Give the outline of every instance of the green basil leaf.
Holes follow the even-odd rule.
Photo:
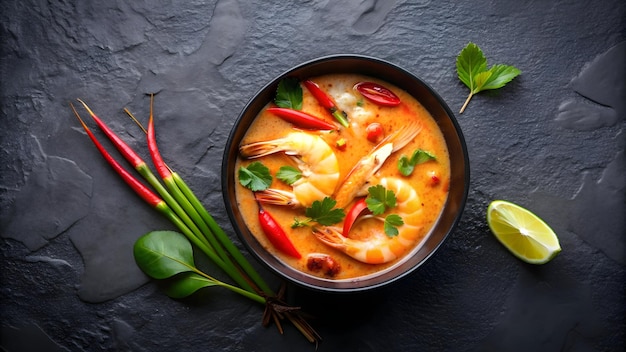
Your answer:
[[[515,67],[501,64],[496,64],[488,70],[492,73],[483,85],[482,90],[498,89],[504,86],[504,85],[512,80],[522,72]]]
[[[483,90],[483,87],[487,81],[491,78],[493,72],[489,71],[484,71],[479,73],[474,77],[474,79],[475,85],[473,91],[472,89],[471,93],[477,93]]]
[[[436,157],[431,153],[427,151],[420,149],[418,149],[413,152],[411,159],[411,163],[414,165],[418,165],[432,160],[436,160]]]
[[[156,279],[165,279],[184,272],[191,271],[195,268],[193,256],[192,246],[185,236],[177,232],[171,231],[153,231],[142,236],[135,242],[133,250],[135,260],[137,264],[144,273],[149,276]]]
[[[460,53],[457,58],[456,64],[458,77],[472,92],[476,86],[474,80],[477,74],[486,70],[487,65],[487,61],[481,49],[474,43],[470,42]]]
[[[458,78],[471,90],[459,113],[463,113],[473,95],[481,91],[501,88],[522,72],[515,67],[501,64],[496,64],[487,70],[487,61],[483,53],[477,45],[470,42],[460,53],[457,58],[456,64]]]
[[[165,291],[168,296],[172,298],[183,298],[191,295],[201,288],[213,286],[217,286],[219,284],[194,272],[185,272],[177,275],[168,280],[165,286]]]
[[[398,168],[400,172],[403,176],[410,176],[412,173],[414,169],[414,165],[407,156],[403,155],[402,155],[400,159],[398,161]]]

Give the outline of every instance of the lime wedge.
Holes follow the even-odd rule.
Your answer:
[[[501,200],[495,200],[488,205],[487,214],[487,222],[492,232],[499,241],[517,257],[526,262],[533,264],[543,264],[549,261],[562,251],[557,237],[553,230],[541,219],[536,215],[524,208],[513,203]]]

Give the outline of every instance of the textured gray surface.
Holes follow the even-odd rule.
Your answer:
[[[372,293],[347,296],[321,295],[290,286],[290,300],[318,316],[314,323],[323,338],[319,351],[429,350],[434,351],[534,350],[539,351],[623,351],[625,343],[624,196],[626,4],[620,0],[594,1],[304,1],[289,5],[282,1],[59,1],[1,1],[0,126],[0,345],[5,351],[182,350],[265,351],[314,349],[291,327],[282,335],[260,325],[261,308],[221,290],[211,290],[184,302],[169,299],[135,267],[131,249],[136,238],[149,230],[170,228],[169,224],[134,196],[101,159],[72,115],[67,103],[80,96],[132,145],[144,152],[143,134],[121,112],[125,106],[140,118],[147,117],[149,92],[158,92],[155,105],[161,149],[169,163],[185,177],[223,227],[233,234],[223,207],[219,166],[230,127],[248,99],[269,80],[296,64],[327,54],[344,53],[366,54],[388,60],[423,78],[458,112],[468,92],[455,76],[455,57],[470,40],[482,47],[490,63],[510,63],[524,73],[500,91],[476,95],[464,114],[457,116],[468,143],[472,173],[470,196],[461,223],[435,255],[415,273],[392,286]],[[546,266],[528,266],[513,257],[491,236],[484,219],[486,206],[492,199],[506,199],[521,204],[543,217],[558,232],[564,252]],[[279,281],[264,271],[274,286]]]

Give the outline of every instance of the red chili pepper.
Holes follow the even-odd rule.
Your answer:
[[[368,211],[366,202],[366,198],[359,198],[346,215],[344,222],[343,231],[342,233],[344,237],[348,237],[348,233],[358,217],[365,211]]]
[[[93,112],[87,105],[83,100],[77,99],[85,108],[99,127],[111,141],[118,150],[131,165],[136,168],[140,167],[141,165],[145,163],[141,157],[131,148],[118,136],[97,116]]]
[[[106,150],[96,138],[80,117],[72,104],[70,104],[71,108],[84,129],[99,151],[110,165],[131,188],[145,201],[154,208],[156,208],[164,204],[164,201],[153,192],[146,186],[135,178],[114,159]]]
[[[314,82],[310,80],[305,80],[303,83],[306,87],[320,104],[330,112],[341,125],[345,127],[349,127],[349,123],[346,118],[347,114],[343,111],[340,111],[337,107],[334,101]]]
[[[379,105],[384,106],[396,106],[402,103],[400,99],[395,93],[379,84],[372,82],[361,82],[355,85],[355,87],[364,97]]]
[[[328,109],[336,109],[335,103],[328,97],[324,91],[322,91],[316,83],[310,80],[306,80],[302,82],[305,86],[322,106]]]
[[[273,107],[269,107],[267,111],[274,114],[282,119],[291,123],[299,127],[307,129],[326,130],[331,130],[335,129],[335,125],[320,119],[319,118],[301,111],[287,108]]]
[[[262,229],[269,240],[277,249],[288,255],[298,259],[301,258],[301,254],[297,250],[284,231],[272,216],[259,206],[258,218]]]
[[[167,179],[171,177],[172,172],[166,165],[162,158],[157,146],[156,139],[154,124],[153,111],[153,100],[154,96],[151,95],[150,111],[147,135],[147,141],[149,152],[153,161],[154,166],[162,179]]]

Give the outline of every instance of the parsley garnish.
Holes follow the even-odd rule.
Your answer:
[[[344,210],[340,208],[334,209],[336,202],[335,200],[329,197],[325,197],[322,201],[314,201],[311,206],[304,211],[308,219],[300,220],[296,218],[291,226],[292,228],[308,226],[310,222],[316,222],[321,225],[328,226],[341,222],[345,216]]]
[[[253,191],[261,191],[269,188],[272,182],[272,177],[268,168],[260,162],[257,161],[250,164],[246,167],[241,166],[238,173],[239,179],[240,184],[249,189]]]
[[[386,210],[396,206],[396,198],[394,192],[385,188],[381,184],[368,188],[369,195],[366,199],[366,204],[373,215],[378,215],[383,214]],[[397,227],[403,225],[404,223],[401,217],[396,214],[388,214],[384,220],[384,228],[385,234],[389,237],[393,237],[398,235],[398,231]]]
[[[399,215],[395,214],[390,214],[385,218],[384,225],[384,230],[387,236],[390,237],[398,236],[399,232],[397,228],[397,227],[401,226],[404,224],[403,220]]]
[[[298,79],[294,78],[285,78],[279,82],[277,89],[276,96],[274,102],[278,107],[295,109],[296,110],[302,110],[303,94],[302,88]]]
[[[291,166],[282,166],[279,170],[276,175],[277,178],[282,181],[289,185],[291,185],[301,178],[302,176],[302,172],[298,169]]]
[[[385,212],[388,208],[392,208],[396,206],[396,198],[394,192],[390,190],[386,190],[384,186],[380,185],[376,185],[368,188],[369,195],[366,200],[366,204],[373,215],[379,215]]]
[[[487,69],[487,61],[481,49],[475,44],[471,42],[459,53],[456,63],[457,72],[459,79],[470,89],[470,93],[459,113],[463,113],[473,95],[481,91],[501,88],[522,72],[513,66],[498,64],[492,66],[491,68]]]
[[[436,160],[436,157],[430,152],[419,149],[415,150],[410,158],[404,155],[399,159],[398,164],[398,168],[401,174],[405,176],[409,176],[414,171],[414,167],[419,164],[432,160]]]

